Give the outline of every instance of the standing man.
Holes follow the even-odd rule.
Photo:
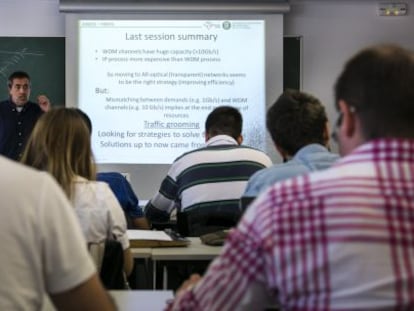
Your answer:
[[[148,202],[145,212],[147,217],[150,221],[167,221],[174,208],[178,208],[177,222],[180,223],[180,212],[190,211],[197,212],[209,218],[212,214],[229,213],[234,215],[237,220],[239,212],[239,199],[245,188],[248,178],[254,173],[262,168],[269,167],[272,163],[269,157],[261,151],[241,145],[243,140],[242,134],[242,116],[236,108],[228,106],[220,106],[213,110],[208,116],[205,123],[205,135],[206,147],[186,153],[174,161],[161,185],[159,192]],[[195,235],[206,233],[201,229],[188,234]]]
[[[397,46],[377,46],[363,50],[348,61],[338,79],[335,88],[335,102],[340,114],[336,132],[343,157],[330,168],[277,183],[264,192],[247,210],[236,229],[231,232],[223,249],[199,283],[197,275],[187,281],[177,295],[171,310],[262,310],[269,304],[279,304],[281,310],[414,310],[414,87],[414,53]]]
[[[36,122],[42,113],[46,111],[50,108],[50,103],[47,97],[43,95],[37,96],[38,103],[29,101],[31,87],[29,75],[25,72],[21,71],[16,71],[9,76],[8,81],[9,99],[0,103],[0,154],[14,160],[19,160],[21,156],[28,138],[29,137]]]
[[[332,153],[328,150],[329,146],[329,137],[328,120],[323,106],[317,98],[303,92],[292,90],[288,90],[283,93],[269,109],[267,113],[267,128],[277,150],[283,159],[284,163],[275,164],[271,167],[256,172],[249,180],[245,192],[243,196],[250,197],[255,197],[269,186],[276,182],[313,171],[325,169],[331,166],[339,157],[337,154]]]

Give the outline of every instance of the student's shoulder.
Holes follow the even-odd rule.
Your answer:
[[[117,181],[117,182],[126,180],[126,179],[121,173],[117,172],[98,172],[96,176],[97,181],[101,181],[109,183],[113,181]]]
[[[258,154],[268,156],[265,152],[257,148],[249,146],[243,145],[236,145],[238,146],[233,146],[234,149],[237,149],[243,151],[247,151],[249,152]]]
[[[8,176],[7,181],[9,183],[21,181],[22,184],[32,184],[37,186],[36,182],[37,183],[43,181],[50,183],[54,183],[54,179],[47,173],[44,172],[9,159],[3,156],[0,156],[0,170],[4,176]]]
[[[100,195],[108,193],[112,193],[109,186],[107,182],[103,181],[95,180],[89,180],[85,178],[78,176],[74,179],[77,194],[78,193],[85,193],[83,192],[95,193],[100,194]]]
[[[104,181],[96,180],[88,180],[87,183],[89,186],[97,191],[99,191],[104,192],[104,193],[109,191],[112,192],[110,189],[111,189],[108,183]]]
[[[2,113],[2,114],[6,112],[6,111],[10,111],[10,108],[12,104],[11,104],[10,100],[6,99],[8,100],[4,100],[0,101],[0,113]]]
[[[339,191],[341,187],[337,187],[344,181],[343,177],[344,177],[342,168],[334,166],[324,170],[309,172],[299,173],[295,176],[292,176],[274,184],[272,188],[276,195],[281,194],[286,197],[287,194],[292,194],[295,199],[302,200],[306,197],[318,198],[322,199],[333,195]]]
[[[247,157],[250,157],[252,161],[253,160],[259,162],[265,166],[265,167],[269,167],[273,164],[271,159],[268,155],[268,154],[263,151],[253,147],[241,145],[237,146],[238,150]]]
[[[307,172],[306,168],[302,167],[295,166],[288,163],[278,163],[266,168],[264,168],[256,172],[251,178],[252,181],[266,181],[269,183],[273,183],[277,182],[306,173]]]
[[[186,158],[203,152],[208,151],[209,148],[207,147],[202,147],[184,153],[175,159],[173,163],[181,161]]]

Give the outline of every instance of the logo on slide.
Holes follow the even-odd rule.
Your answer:
[[[216,29],[220,29],[220,24],[215,23],[208,21],[204,23],[204,27],[208,29],[209,30],[213,28]]]
[[[227,30],[231,28],[231,23],[228,21],[224,21],[222,24],[222,28],[225,30]]]

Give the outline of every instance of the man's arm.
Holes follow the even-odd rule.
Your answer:
[[[132,218],[131,221],[132,224],[135,229],[148,230],[150,229],[150,226],[146,218],[144,217],[135,217],[137,218]]]
[[[170,214],[165,211],[163,211],[152,205],[151,201],[149,201],[146,206],[144,210],[145,215],[149,222],[168,222],[170,218]]]
[[[137,196],[132,188],[131,184],[122,176],[122,186],[123,193],[120,193],[111,188],[114,192],[115,195],[120,202],[121,206],[124,210],[125,213],[129,219],[134,229],[149,230],[150,226],[146,218],[142,209],[139,205],[139,201]],[[118,192],[121,198],[117,196]]]
[[[89,279],[75,288],[66,291],[58,294],[54,294],[50,296],[52,301],[58,310],[66,311],[67,310],[98,310],[103,311],[116,310],[115,303],[109,295],[104,289],[97,275],[95,274]]]
[[[176,292],[176,296],[180,296],[182,294],[186,291],[190,290],[201,280],[201,276],[198,274],[192,274],[190,277],[190,278],[183,282],[183,284],[178,288]]]
[[[159,222],[165,222],[169,221],[171,212],[175,207],[175,201],[178,200],[178,185],[174,179],[167,175],[164,179],[158,192],[146,205],[144,211],[145,215],[150,222],[156,221]]]
[[[124,271],[127,276],[129,276],[131,273],[133,269],[134,262],[132,254],[130,248],[128,248],[124,250]]]
[[[37,97],[37,101],[41,109],[45,112],[49,111],[51,105],[49,99],[44,95],[40,95]]]
[[[111,172],[107,173],[97,173],[97,180],[106,182],[110,187],[120,204],[124,212],[128,219],[128,222],[132,225],[134,229],[139,229],[146,230],[150,229],[149,223],[145,217],[142,209],[139,205],[139,200],[132,187],[128,180],[121,174],[117,172]]]
[[[246,188],[242,196],[243,197],[251,197],[258,196],[263,187],[263,181],[261,177],[262,173],[262,170],[259,170],[250,177],[247,183]]]
[[[250,240],[247,236],[236,229],[230,234],[221,254],[212,263],[203,278],[194,275],[187,281],[183,285],[178,291],[175,299],[167,308],[167,310],[207,310],[211,311],[218,310],[261,310],[273,303],[272,299],[266,287],[266,272],[264,268],[265,257],[260,246],[254,241]]]

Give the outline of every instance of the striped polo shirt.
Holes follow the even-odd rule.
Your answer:
[[[204,208],[219,203],[229,209],[238,209],[239,200],[251,175],[259,170],[272,165],[270,158],[263,152],[253,148],[239,145],[235,139],[226,135],[218,135],[209,139],[205,147],[186,153],[174,161],[158,192],[148,203],[146,207],[146,215],[150,221],[167,221],[174,207],[181,211],[198,208]]]

